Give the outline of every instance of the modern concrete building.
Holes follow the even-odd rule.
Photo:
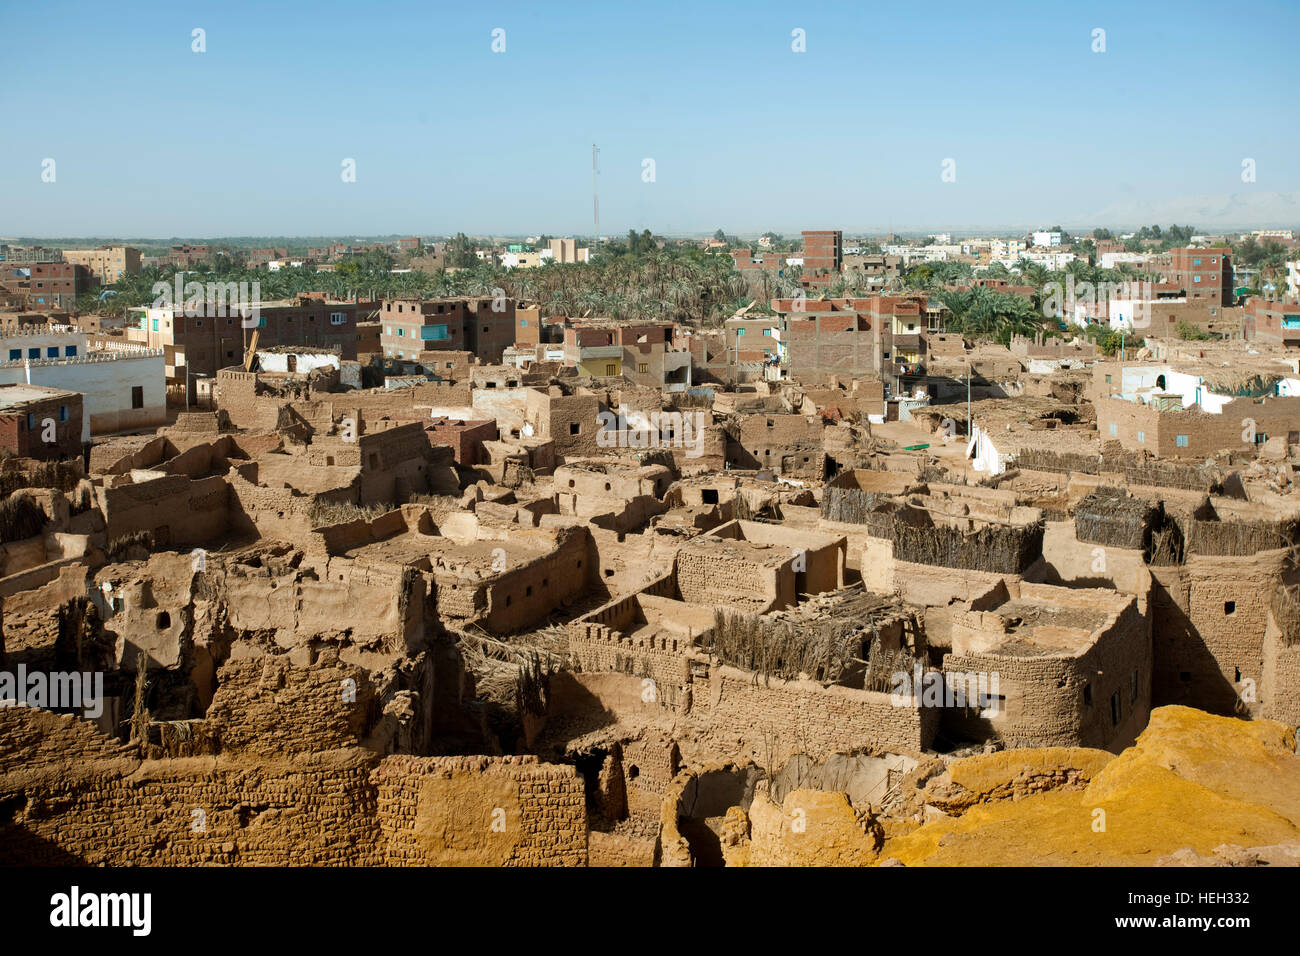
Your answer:
[[[94,278],[103,284],[111,284],[119,280],[122,276],[138,274],[141,268],[141,253],[138,249],[122,246],[103,246],[96,249],[80,250],[63,250],[64,261],[86,267]]]

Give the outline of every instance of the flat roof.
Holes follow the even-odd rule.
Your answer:
[[[52,398],[77,395],[78,393],[50,387],[24,384],[14,384],[12,385],[0,385],[0,408],[8,408],[34,401],[47,400]]]

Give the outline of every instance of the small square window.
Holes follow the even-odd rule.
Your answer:
[[[1137,433],[1137,439],[1138,443],[1145,443],[1145,435],[1144,431],[1139,430]]]
[[[1236,607],[1235,605],[1235,601],[1228,601],[1224,603],[1224,615],[1231,615],[1235,614]]]
[[[1109,434],[1113,436],[1117,435],[1117,423],[1111,422],[1108,428]]]
[[[1176,447],[1188,447],[1189,443],[1189,435],[1176,435]]]

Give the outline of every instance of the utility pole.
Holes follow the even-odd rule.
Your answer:
[[[972,371],[970,359],[968,357],[967,394],[967,417],[968,439],[973,438],[973,423],[971,415],[971,381]]]
[[[598,171],[598,147],[593,143],[592,148],[593,178],[593,226],[594,230],[593,243],[593,254],[599,242],[599,220],[597,179]]]

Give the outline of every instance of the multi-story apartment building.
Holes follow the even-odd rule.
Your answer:
[[[188,245],[172,246],[168,254],[159,258],[159,264],[186,267],[207,260],[213,253],[213,247],[209,245],[192,246]]]
[[[26,247],[10,246],[6,244],[0,244],[0,261],[7,264],[24,265],[36,263],[54,263],[64,261],[61,250],[44,248],[40,246]]]
[[[784,322],[784,328],[772,334],[780,339],[780,353],[791,377],[812,383],[834,376],[846,379],[859,376],[879,375],[896,393],[906,394],[925,381],[925,334],[944,331],[944,306],[918,294],[817,300],[775,299],[771,305]]]
[[[692,357],[687,347],[677,339],[677,327],[671,323],[625,326],[605,320],[576,323],[564,329],[563,361],[577,369],[579,375],[597,377],[621,377],[641,386],[678,391],[689,387],[692,381]]]
[[[379,316],[381,324],[380,345],[385,358],[414,361],[420,351],[469,351],[486,364],[500,364],[504,350],[516,342],[517,303],[514,299],[461,297],[426,300],[410,299],[384,300]]]
[[[1229,306],[1234,303],[1233,272],[1230,247],[1220,246],[1201,248],[1191,247],[1175,249],[1152,260],[1148,268],[1163,280],[1180,286],[1188,301],[1207,301],[1219,305]]]
[[[140,250],[123,246],[102,246],[96,249],[76,250],[63,250],[64,261],[85,266],[96,280],[103,284],[112,284],[124,276],[137,274],[141,271],[142,257]]]
[[[728,360],[734,364],[739,364],[770,361],[773,356],[781,356],[781,338],[777,333],[783,326],[782,319],[776,316],[753,316],[733,317],[724,323],[726,348]]]
[[[73,310],[77,297],[90,289],[93,279],[90,271],[86,266],[68,262],[56,263],[37,263],[29,266],[30,276],[28,287],[30,307],[36,311]]]
[[[882,290],[890,281],[901,277],[904,264],[903,257],[896,255],[879,255],[845,254],[841,268],[845,275],[866,279],[873,292]]]
[[[563,264],[589,261],[589,249],[577,247],[575,239],[567,238],[552,238],[549,243],[549,247],[552,254],[553,261],[558,264]]]
[[[1027,245],[1024,239],[994,239],[990,244],[990,259],[1000,261],[1016,261],[1026,251]]]
[[[822,287],[831,285],[839,276],[843,260],[843,231],[834,230],[810,231],[806,230],[802,234],[804,247],[803,258],[803,270],[801,284],[807,287]]]

